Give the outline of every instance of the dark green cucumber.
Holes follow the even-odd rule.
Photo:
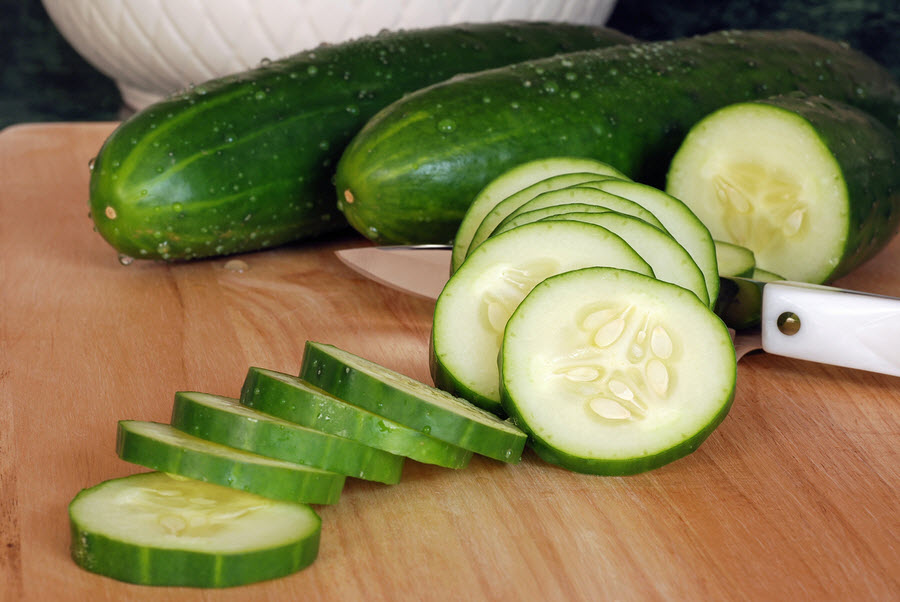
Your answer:
[[[692,128],[670,165],[667,190],[684,201],[708,227],[714,238],[748,248],[758,266],[796,281],[826,283],[846,274],[881,250],[900,228],[900,141],[895,132],[865,112],[850,105],[821,97],[795,94],[729,105],[707,116]],[[751,276],[754,265],[749,265],[746,276]]]
[[[450,243],[471,200],[491,179],[518,164],[548,156],[584,156],[607,162],[634,180],[661,187],[670,160],[690,127],[714,110],[732,103],[797,90],[811,94],[822,94],[867,110],[897,132],[900,109],[900,86],[886,69],[845,45],[798,31],[726,31],[680,40],[627,45],[536,60],[455,78],[409,95],[377,114],[351,142],[339,162],[336,179],[338,202],[352,226],[381,243]]]
[[[89,571],[122,581],[145,585],[201,587],[232,587],[285,576],[312,564],[318,555],[322,520],[309,506],[270,499],[243,491],[159,472],[150,472],[106,481],[77,494],[70,504],[71,555],[76,564]]]
[[[171,424],[180,430],[199,438],[266,456],[319,468],[348,476],[390,484],[400,482],[403,458],[349,439],[302,426],[249,408],[230,398],[197,392],[176,392],[174,401]]]
[[[278,500],[317,504],[330,504],[338,501],[345,479],[344,475],[272,458],[207,441],[182,432],[167,424],[129,420],[123,420],[118,423],[116,447],[119,457],[126,461],[150,468],[233,488]]]
[[[526,440],[525,434],[513,425],[463,399],[410,378],[371,361],[330,345],[307,341],[300,376],[310,382],[351,403],[362,406],[385,417],[451,444],[494,459],[510,463],[519,462]]]
[[[255,250],[347,227],[334,205],[332,178],[334,167],[347,141],[377,111],[404,94],[463,72],[475,71],[567,51],[630,42],[632,38],[610,29],[575,25],[519,22],[466,25],[382,34],[340,44],[322,46],[246,72],[207,82],[149,107],[122,124],[106,141],[93,165],[90,187],[91,212],[97,231],[120,253],[130,257],[177,260]]]
[[[317,387],[295,376],[251,366],[243,383],[240,400],[242,404],[268,414],[278,416],[286,420],[336,435],[349,438],[396,455],[410,458],[417,461],[455,469],[467,466],[472,456],[472,452],[436,439],[340,399]]]

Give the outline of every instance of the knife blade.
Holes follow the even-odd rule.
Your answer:
[[[723,278],[723,288],[731,299],[718,299],[717,312],[737,302],[746,316],[760,316],[747,322],[758,322],[758,328],[738,332],[734,342],[739,357],[758,348],[772,354],[820,363],[900,376],[900,298],[819,285],[787,281],[762,282],[744,278]],[[376,246],[337,250],[336,255],[348,267],[370,279],[396,290],[433,300],[438,297],[449,277],[451,249],[448,245],[416,245],[412,246]]]

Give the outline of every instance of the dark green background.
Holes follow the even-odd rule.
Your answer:
[[[827,2],[714,0],[677,2],[666,0],[619,0],[609,22],[610,26],[644,39],[664,39],[728,28],[800,28],[837,40],[843,40],[877,60],[900,77],[900,11],[895,0],[852,0]],[[84,121],[117,119],[121,101],[118,91],[111,81],[82,60],[56,31],[39,0],[0,0],[0,58],[2,65],[0,84],[0,128],[16,123],[42,121]]]

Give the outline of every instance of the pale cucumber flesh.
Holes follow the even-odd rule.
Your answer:
[[[527,224],[490,238],[474,251],[448,282],[436,303],[432,336],[432,374],[437,384],[492,412],[501,414],[497,358],[506,321],[527,293],[539,282],[552,275],[588,266],[607,265],[652,275],[652,269],[622,238],[599,226],[580,222],[558,221]]]
[[[736,360],[730,336],[723,323],[697,297],[682,288],[628,271],[604,268],[587,268],[548,278],[533,289],[510,318],[504,335],[500,360],[504,407],[515,422],[528,432],[534,448],[542,458],[572,470],[596,474],[629,474],[655,468],[694,451],[726,416],[734,395]]]

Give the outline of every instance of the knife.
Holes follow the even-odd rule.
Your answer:
[[[762,282],[744,278],[722,278],[722,293],[715,309],[720,315],[739,306],[747,325],[757,327],[736,333],[735,346],[739,358],[756,348],[772,354],[820,363],[900,376],[900,298],[790,281]],[[444,245],[415,245],[411,246],[378,246],[342,249],[335,252],[338,258],[350,268],[370,279],[396,290],[433,300],[437,299],[450,274],[451,247]]]

